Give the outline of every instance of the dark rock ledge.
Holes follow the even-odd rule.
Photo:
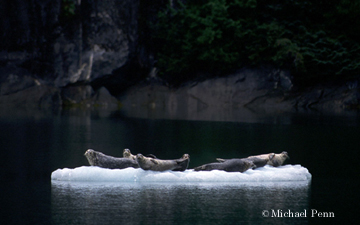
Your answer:
[[[295,90],[289,73],[285,71],[269,69],[242,69],[237,72],[226,77],[209,79],[201,82],[194,82],[175,89],[156,83],[151,84],[145,83],[134,86],[129,89],[119,98],[123,106],[122,109],[129,115],[139,117],[144,117],[181,119],[228,120],[224,118],[236,121],[243,120],[251,120],[253,116],[264,115],[278,115],[286,113],[309,112],[313,112],[331,115],[357,115],[360,106],[359,102],[360,98],[359,89],[356,82],[335,86],[320,86],[304,89],[306,90]]]
[[[285,71],[266,69],[244,69],[240,70],[233,74],[226,77],[215,78],[202,81],[189,83],[178,88],[172,88],[153,79],[136,83],[126,89],[117,96],[112,96],[104,86],[94,89],[90,84],[82,83],[73,84],[63,87],[50,86],[43,81],[26,76],[20,77],[11,73],[1,84],[0,101],[1,108],[18,110],[25,109],[35,109],[40,110],[47,109],[56,110],[76,108],[84,110],[92,110],[98,108],[114,111],[121,110],[128,116],[147,118],[190,119],[223,120],[221,118],[230,117],[237,121],[241,117],[251,117],[255,114],[274,114],[313,111],[329,114],[351,113],[356,115],[359,109],[360,92],[356,82],[337,86],[318,86],[299,91],[294,89],[290,74]]]

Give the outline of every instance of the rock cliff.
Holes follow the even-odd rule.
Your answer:
[[[4,0],[0,7],[0,24],[3,40],[0,44],[0,105],[17,109],[26,108],[49,109],[59,109],[73,107],[91,108],[100,106],[117,110],[121,104],[124,110],[132,115],[153,113],[166,118],[177,118],[181,115],[189,115],[185,118],[210,118],[233,113],[233,108],[245,112],[238,116],[246,116],[248,112],[290,112],[302,110],[314,110],[339,113],[343,111],[359,109],[359,89],[356,83],[311,88],[304,90],[295,90],[291,75],[288,72],[272,68],[242,69],[228,76],[189,83],[175,89],[168,86],[156,77],[155,59],[148,48],[148,27],[144,26],[144,21],[154,19],[154,14],[161,8],[167,5],[169,1],[158,1],[150,3],[139,0],[111,0],[107,1],[91,0],[42,0],[36,1],[14,0]]]
[[[5,0],[0,6],[0,15],[2,35],[4,41],[0,42],[0,102],[10,104],[17,98],[27,97],[28,92],[37,97],[33,98],[32,104],[38,106],[38,101],[42,96],[38,96],[49,92],[43,90],[50,88],[59,93],[59,100],[50,104],[61,105],[65,102],[72,102],[81,95],[92,98],[104,86],[111,91],[118,92],[137,82],[145,77],[153,65],[151,54],[147,54],[144,46],[139,44],[139,22],[140,0],[114,0],[106,1],[90,0],[86,1],[76,0],[32,0],[28,1],[22,0],[11,1]],[[77,90],[85,91],[81,93],[68,91],[78,85]],[[31,99],[26,99],[27,104],[31,104]],[[70,93],[77,93],[70,97]]]

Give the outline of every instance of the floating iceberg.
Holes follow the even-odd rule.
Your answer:
[[[255,170],[250,169],[243,173],[237,172],[228,172],[216,170],[210,171],[202,171],[196,172],[192,169],[189,169],[183,172],[171,171],[160,172],[154,171],[146,171],[139,168],[113,169],[108,169],[92,166],[84,166],[71,169],[67,168],[54,170],[51,175],[51,180],[56,181],[85,181],[108,182],[137,182],[141,183],[156,182],[177,182],[184,183],[223,182],[271,182],[306,181],[310,181],[312,177],[307,168],[303,167],[300,165],[288,165],[277,167],[273,167],[266,165],[265,167],[254,169]]]

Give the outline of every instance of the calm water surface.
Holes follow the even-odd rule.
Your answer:
[[[357,118],[305,116],[301,115],[292,115],[287,118],[270,118],[259,123],[136,119],[114,114],[105,117],[89,113],[84,115],[65,113],[61,116],[0,118],[1,164],[1,211],[0,224],[309,224],[325,224],[350,221],[357,216],[358,194],[358,170],[360,122]],[[262,153],[287,151],[291,158],[289,164],[300,164],[309,169],[313,180],[309,183],[296,182],[290,183],[283,182],[212,184],[208,183],[188,184],[174,184],[168,183],[154,184],[120,183],[55,182],[50,180],[51,172],[59,168],[72,168],[88,164],[83,154],[89,147],[106,154],[121,157],[123,148],[129,148],[133,153],[154,154],[160,158],[179,158],[185,153],[191,154],[190,168],[214,161],[216,157],[226,158],[243,157]],[[306,218],[287,218],[263,217],[264,210],[280,210],[284,213],[289,211],[301,213],[306,211]],[[335,214],[334,218],[311,217],[311,208],[326,215]]]
[[[303,211],[308,208],[309,191],[306,183],[297,183],[237,184],[191,184],[187,185],[177,184],[132,184],[104,183],[100,184],[77,182],[70,183],[62,182],[52,182],[52,219],[55,224],[77,223],[82,224],[207,224],[257,224],[261,223],[280,224],[292,223],[297,224],[306,223],[307,219],[291,219],[286,220],[275,218],[265,218],[261,216],[263,210],[272,208],[281,209],[289,209],[297,211]]]

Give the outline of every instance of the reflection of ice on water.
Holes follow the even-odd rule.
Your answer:
[[[263,210],[278,209],[297,211],[302,211],[309,207],[309,196],[310,180],[296,181],[238,182],[148,182],[146,180],[156,177],[152,172],[142,171],[138,176],[139,180],[147,182],[89,181],[64,181],[52,180],[52,195],[51,199],[52,219],[53,224],[61,224],[65,223],[74,224],[242,224],[246,223],[251,224],[300,224],[297,217],[295,222],[290,218],[263,218],[261,214]],[[184,179],[182,178],[173,178],[180,173],[171,172],[163,177],[155,179]],[[222,175],[221,171],[214,171],[203,174],[204,179],[211,179],[213,173]],[[301,220],[306,223],[307,218]],[[191,174],[196,172],[186,171]]]
[[[284,210],[301,211],[308,208],[311,175],[307,169],[299,165],[287,165],[277,168],[268,166],[254,170],[249,170],[243,173],[235,172],[231,173],[217,170],[196,172],[192,170],[181,172],[168,171],[162,172],[147,171],[132,168],[122,169],[107,169],[96,167],[85,166],[72,169],[59,169],[53,172],[51,176],[52,195],[51,200],[52,220],[53,224],[206,224],[241,224],[245,223],[254,224],[299,224],[307,222],[307,218],[303,218],[299,221],[292,218],[264,218],[261,214],[263,210],[280,209]]]
[[[120,182],[179,182],[183,183],[216,182],[258,182],[281,181],[307,181],[311,180],[311,175],[307,169],[299,165],[284,165],[286,166],[276,167],[267,166],[253,170],[249,170],[243,173],[235,172],[228,172],[216,170],[210,171],[204,171],[196,172],[191,169],[184,172],[164,171],[166,172],[145,171],[141,169],[128,168],[126,169],[107,169],[96,167],[84,166],[71,169],[58,169],[51,174],[51,179],[61,181],[96,181],[100,182],[105,181],[109,182],[113,181]]]

